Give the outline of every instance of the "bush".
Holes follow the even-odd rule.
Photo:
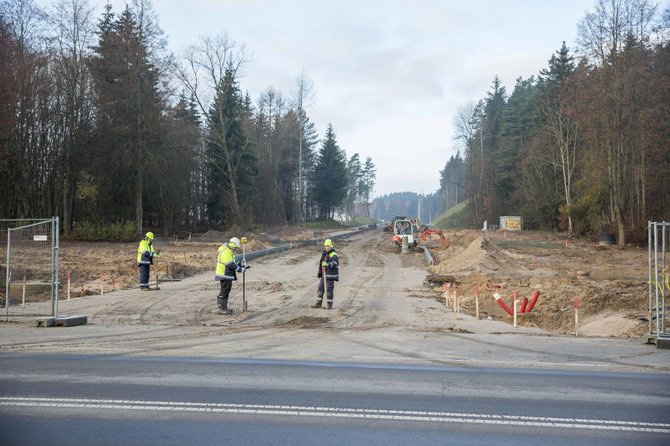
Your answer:
[[[94,225],[89,222],[84,222],[76,224],[71,234],[71,238],[75,240],[94,241],[133,241],[136,237],[135,223],[131,222],[118,222],[107,225]]]

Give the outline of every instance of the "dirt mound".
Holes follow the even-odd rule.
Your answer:
[[[540,292],[539,301],[531,313],[519,316],[519,324],[564,333],[575,333],[575,303],[580,300],[580,332],[591,335],[626,337],[638,337],[646,333],[648,327],[645,318],[647,311],[647,288],[645,280],[647,261],[646,251],[636,248],[603,247],[586,240],[579,240],[568,243],[550,234],[527,232],[518,233],[470,231],[470,230],[449,233],[450,246],[446,249],[433,249],[438,263],[428,269],[432,274],[454,275],[466,311],[474,313],[474,295],[479,292],[481,311],[484,317],[507,320],[512,318],[492,297],[495,292],[500,293],[504,302],[512,308],[515,291],[520,304],[524,298],[530,300],[536,291]]]

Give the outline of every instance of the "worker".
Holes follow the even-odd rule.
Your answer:
[[[324,250],[320,258],[319,265],[319,270],[317,276],[320,279],[317,294],[317,301],[311,308],[321,308],[324,291],[324,280],[327,299],[327,308],[332,310],[334,297],[334,282],[339,280],[339,258],[331,239],[326,239],[324,243]]]
[[[140,272],[140,289],[144,291],[148,291],[152,290],[149,285],[150,275],[150,268],[153,263],[153,259],[158,255],[158,251],[155,250],[153,246],[154,236],[153,232],[147,232],[144,237],[139,243],[137,257],[137,261]]]
[[[232,237],[229,242],[220,246],[218,251],[215,280],[220,280],[220,291],[217,297],[217,304],[219,309],[219,313],[228,315],[232,314],[232,310],[228,308],[228,300],[230,292],[232,288],[232,281],[237,280],[236,272],[243,273],[252,266],[237,262],[234,251],[240,247],[240,240],[236,237]]]

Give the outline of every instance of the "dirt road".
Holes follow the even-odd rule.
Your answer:
[[[386,232],[369,231],[335,243],[341,259],[341,281],[336,284],[334,310],[310,309],[316,297],[318,261],[322,246],[308,246],[255,260],[245,279],[245,294],[249,311],[242,312],[242,279],[234,284],[229,305],[235,312],[231,317],[218,314],[215,297],[219,287],[211,271],[177,281],[161,283],[161,290],[149,292],[127,289],[99,295],[91,294],[60,301],[59,315],[87,315],[88,324],[74,327],[34,328],[31,321],[15,320],[0,324],[1,352],[39,351],[85,353],[206,356],[211,357],[430,363],[548,367],[603,367],[609,369],[670,370],[670,360],[664,350],[642,345],[638,337],[618,340],[614,349],[608,339],[580,337],[559,331],[572,314],[558,307],[564,293],[558,286],[578,287],[573,278],[590,276],[572,274],[569,279],[549,269],[554,261],[545,247],[544,261],[525,267],[537,246],[513,235],[485,236],[475,231],[451,235],[448,250],[435,249],[440,264],[428,268],[423,253],[398,254],[390,245]],[[490,292],[482,293],[482,319],[474,319],[472,289],[496,281],[505,276],[508,288],[544,286],[534,317],[520,320],[518,327],[496,306]],[[458,317],[451,308],[446,308],[442,287],[431,288],[423,282],[429,272],[455,274],[463,293],[464,313]],[[591,277],[590,292],[594,300],[614,290],[638,287],[644,292],[644,283],[633,277],[627,286]],[[618,300],[609,312],[586,315],[584,320],[610,319],[617,328],[632,321],[635,330],[644,330],[645,323],[624,315],[611,319]],[[579,257],[596,268],[586,246],[573,248],[567,262],[577,265]],[[623,254],[644,257],[638,251]],[[631,308],[627,314],[637,314],[639,308]],[[621,252],[606,253],[610,257]]]
[[[336,284],[334,310],[310,309],[316,298],[318,259],[322,246],[308,246],[256,260],[245,276],[245,293],[249,311],[242,313],[242,276],[234,285],[229,305],[236,312],[231,316],[218,315],[215,296],[218,292],[219,283],[213,280],[213,273],[204,273],[179,281],[161,283],[161,290],[155,291],[123,290],[101,296],[93,295],[62,301],[59,308],[61,314],[88,314],[89,325],[148,326],[232,327],[236,330],[250,330],[269,327],[316,328],[344,330],[366,330],[383,327],[398,327],[409,330],[423,330],[436,331],[456,329],[450,320],[451,311],[445,308],[441,290],[432,289],[423,284],[427,274],[425,256],[419,253],[401,255],[388,248],[388,241],[381,232],[368,232],[345,241],[335,241],[341,260],[341,280]],[[494,321],[479,321],[490,331],[509,330],[509,324]],[[457,330],[470,330],[460,326]],[[461,325],[468,326],[464,320]]]

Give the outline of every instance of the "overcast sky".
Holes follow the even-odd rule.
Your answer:
[[[328,123],[332,123],[339,145],[350,156],[357,152],[363,160],[370,155],[377,168],[375,196],[404,191],[431,193],[439,189],[439,172],[456,150],[453,138],[453,119],[459,106],[484,98],[496,74],[510,94],[518,77],[527,78],[538,73],[564,41],[573,49],[578,23],[595,4],[595,0],[360,0],[356,1],[340,0],[153,0],[153,6],[168,40],[169,50],[176,53],[205,35],[228,34],[231,39],[246,46],[252,57],[239,83],[255,102],[261,92],[272,86],[288,98],[302,71],[313,86],[313,97],[307,112],[322,137]],[[115,12],[120,12],[126,2],[117,0],[111,2]]]

